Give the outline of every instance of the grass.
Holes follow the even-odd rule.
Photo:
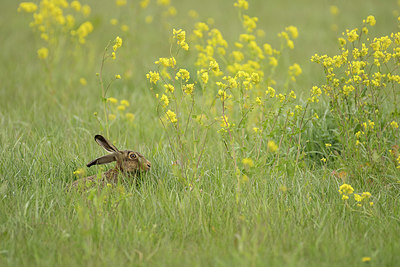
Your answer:
[[[363,265],[362,257],[371,257],[371,266],[395,266],[400,259],[400,193],[397,172],[377,173],[359,180],[373,179],[373,183],[350,181],[357,192],[370,191],[375,205],[370,209],[358,209],[343,202],[337,190],[343,182],[331,174],[333,170],[311,162],[296,166],[288,164],[283,171],[274,171],[266,166],[256,166],[248,183],[243,183],[239,201],[236,203],[236,179],[232,174],[231,163],[218,139],[209,139],[200,180],[192,189],[179,181],[173,171],[168,143],[153,108],[154,102],[144,76],[158,57],[164,56],[170,46],[165,44],[170,32],[155,24],[134,37],[126,38],[118,63],[106,65],[106,73],[122,73],[128,69],[134,74],[131,78],[115,84],[112,94],[119,99],[128,99],[132,105],[128,108],[136,115],[134,126],[115,122],[111,128],[111,138],[117,147],[137,149],[152,161],[153,169],[138,186],[124,184],[116,188],[102,190],[95,188],[86,193],[65,190],[75,178],[73,172],[104,152],[93,141],[93,136],[102,131],[92,113],[101,111],[100,89],[94,74],[99,71],[101,53],[108,41],[118,34],[108,26],[110,3],[107,7],[90,1],[94,21],[106,30],[95,31],[89,39],[85,60],[75,62],[73,57],[66,57],[51,71],[56,83],[49,88],[45,83],[46,75],[36,55],[38,41],[28,27],[29,17],[16,13],[17,2],[2,2],[0,19],[2,43],[0,78],[0,146],[2,153],[0,160],[0,266],[108,266],[112,265],[221,266],[283,266],[324,266]],[[330,24],[337,23],[340,31],[354,27],[369,14],[375,14],[378,23],[375,32],[386,35],[395,29],[395,18],[390,15],[392,11],[399,8],[394,1],[336,1],[341,13],[335,21],[329,14],[328,1],[299,1],[276,1],[267,5],[262,1],[250,2],[252,15],[260,17],[260,27],[266,31],[268,39],[274,40],[274,35],[287,25],[298,25],[300,36],[291,55],[302,67],[304,73],[299,79],[297,92],[308,91],[311,86],[323,80],[322,70],[310,63],[310,56],[316,53],[336,53],[336,34],[330,31]],[[236,36],[239,26],[231,1],[216,1],[204,0],[201,5],[191,1],[173,1],[180,14],[196,8],[202,18],[213,17],[228,41]],[[176,18],[173,27],[180,28],[183,23],[190,23],[181,16]],[[88,86],[79,85],[79,77],[86,77]],[[88,175],[97,173],[100,168],[86,170]],[[165,34],[156,35],[150,31],[151,27],[158,27],[156,32]]]

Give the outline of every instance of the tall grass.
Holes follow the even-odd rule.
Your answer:
[[[400,242],[400,192],[398,172],[373,173],[351,183],[357,192],[371,191],[374,206],[361,208],[342,200],[338,190],[343,182],[335,166],[325,166],[311,156],[321,151],[319,145],[330,142],[333,137],[329,116],[321,117],[320,126],[309,128],[306,134],[310,144],[306,151],[309,158],[297,165],[291,162],[276,170],[269,166],[255,166],[249,181],[241,181],[241,198],[236,198],[237,179],[232,179],[232,159],[227,156],[224,145],[216,138],[209,138],[203,159],[201,178],[189,186],[176,178],[167,140],[154,109],[154,100],[145,77],[153,62],[168,52],[167,42],[170,31],[160,37],[146,29],[129,42],[139,41],[141,50],[129,53],[129,43],[124,43],[118,60],[105,67],[110,76],[131,69],[132,76],[112,88],[113,97],[130,100],[130,109],[136,116],[132,125],[115,122],[110,128],[110,138],[118,148],[136,149],[152,162],[152,171],[142,177],[138,184],[125,183],[115,187],[102,189],[95,187],[85,192],[67,190],[74,178],[73,172],[103,152],[92,139],[101,129],[93,113],[101,111],[101,91],[96,79],[103,47],[118,34],[109,26],[107,13],[111,4],[105,0],[106,7],[90,1],[95,27],[104,27],[104,31],[94,31],[82,56],[85,60],[75,62],[74,58],[66,57],[53,70],[54,85],[50,87],[44,82],[47,78],[36,56],[35,37],[27,26],[30,18],[16,14],[17,2],[0,3],[2,46],[0,76],[0,149],[0,266],[64,266],[154,265],[281,266],[324,266],[363,265],[362,257],[371,257],[370,265],[394,267],[399,260]],[[336,23],[341,31],[348,27],[355,27],[360,20],[371,14],[375,15],[378,23],[375,31],[382,34],[393,32],[396,18],[390,16],[392,10],[400,9],[393,0],[378,4],[373,1],[337,1],[340,12],[338,18],[330,17],[328,1],[286,1],[267,3],[258,0],[251,4],[252,13],[260,17],[260,27],[265,29],[268,38],[290,23],[299,27],[298,47],[290,56],[304,68],[298,80],[299,95],[309,90],[314,83],[323,81],[323,72],[309,61],[313,53],[335,53],[337,34],[330,31],[330,25]],[[184,16],[189,9],[196,9],[202,18],[214,17],[217,25],[227,33],[227,39],[237,36],[236,14],[230,1],[207,1],[201,3],[174,1],[179,15],[172,21],[179,27],[191,19]],[[87,175],[99,173],[100,167],[85,170]],[[80,76],[88,80],[86,87],[79,83]],[[160,32],[164,32],[163,26],[156,25]]]

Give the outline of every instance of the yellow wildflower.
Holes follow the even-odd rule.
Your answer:
[[[296,39],[298,36],[298,31],[297,27],[293,26],[289,26],[285,28],[286,31],[290,33],[293,39]]]
[[[390,124],[393,129],[397,129],[399,127],[397,122],[396,121],[392,121]]]
[[[267,144],[268,151],[272,152],[272,153],[278,150],[278,146],[277,145],[274,141],[270,140],[269,140]]]
[[[150,83],[156,84],[157,82],[160,78],[160,74],[157,72],[153,72],[151,71],[147,74],[146,75],[147,79],[149,79]]]
[[[371,15],[367,17],[366,22],[366,23],[372,25],[370,26],[374,26],[376,24],[376,20],[374,16]]]
[[[248,9],[248,1],[244,0],[238,0],[236,1],[238,2],[234,3],[234,7],[237,7],[241,9],[246,10]]]
[[[359,37],[359,35],[357,33],[358,29],[357,28],[352,30],[351,31],[347,30],[346,29],[347,36],[349,41],[352,42],[356,41]]]
[[[44,47],[43,47],[39,49],[38,48],[37,52],[39,59],[46,59],[48,56],[48,52],[49,54],[48,48]]]
[[[127,4],[127,0],[116,0],[115,3],[117,6],[123,6]]]
[[[127,108],[130,104],[129,101],[124,99],[125,100],[121,100],[120,103],[120,104],[126,106]]]
[[[252,159],[250,158],[243,158],[242,163],[246,166],[250,167],[254,167],[254,164]]]
[[[351,185],[347,184],[344,184],[340,186],[339,189],[339,193],[345,195],[349,195],[353,193],[354,191],[353,187]]]
[[[121,39],[118,35],[114,41],[113,50],[115,51],[122,46],[122,37]]]
[[[178,80],[179,78],[183,78],[181,79],[184,80],[188,81],[190,78],[190,73],[185,69],[180,69],[176,75],[175,79]]]
[[[362,262],[370,262],[371,261],[371,257],[363,257],[362,260]]]
[[[81,85],[85,86],[86,84],[87,86],[87,82],[85,78],[81,77],[79,81]]]
[[[173,93],[175,88],[174,87],[173,85],[169,84],[165,84],[164,86],[166,90],[166,92],[170,92]]]
[[[121,25],[121,30],[124,32],[128,32],[129,30],[129,26],[125,24]]]
[[[21,2],[19,5],[19,6],[17,10],[19,12],[23,11],[29,13],[35,12],[37,9],[37,5],[35,3],[31,2]]]
[[[335,16],[338,15],[339,11],[338,7],[333,5],[331,6],[330,7],[330,13]]]
[[[275,95],[275,91],[272,87],[268,87],[267,91],[266,89],[266,94],[270,96],[272,99]]]
[[[167,120],[171,122],[172,123],[176,123],[177,121],[176,115],[173,111],[169,110],[166,113]]]
[[[133,121],[135,119],[135,115],[133,113],[129,113],[129,112],[125,114],[126,119],[130,120],[128,121]]]
[[[70,5],[72,9],[73,8],[75,11],[79,12],[81,9],[81,3],[78,1],[72,1]]]
[[[127,108],[123,105],[119,105],[117,108],[117,110],[122,111],[123,111]]]
[[[169,104],[169,100],[167,96],[163,94],[161,98],[160,99],[161,102],[163,102],[163,107],[167,107]]]
[[[107,97],[107,102],[114,104],[118,103],[118,100],[117,99],[113,97],[109,97],[108,99]]]
[[[114,114],[109,114],[108,117],[109,120],[111,121],[116,119],[116,115]]]
[[[115,79],[121,79],[121,76],[118,74],[116,74],[115,77]]]
[[[194,86],[194,84],[187,84],[183,86],[183,89],[186,94],[189,95],[193,94]]]

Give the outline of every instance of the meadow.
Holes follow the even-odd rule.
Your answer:
[[[349,266],[396,266],[400,260],[400,111],[397,103],[400,96],[400,2],[364,0],[238,1],[185,1],[181,0],[93,1],[42,0],[31,2],[1,1],[0,6],[1,44],[0,99],[0,266]],[[96,134],[103,134],[119,148],[137,150],[152,162],[152,170],[133,179],[123,179],[117,184],[95,185],[84,190],[70,190],[71,182],[88,175],[100,174],[115,164],[87,168],[85,164],[106,153],[93,141]]]

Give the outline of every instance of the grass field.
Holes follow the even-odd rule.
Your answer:
[[[0,4],[1,46],[0,91],[0,266],[118,266],[122,265],[175,266],[396,266],[400,260],[400,134],[398,126],[400,114],[396,106],[400,85],[386,74],[370,93],[357,94],[357,88],[349,93],[339,90],[338,99],[345,99],[349,110],[334,109],[335,102],[325,93],[310,96],[310,88],[328,84],[323,67],[310,61],[314,54],[334,56],[341,53],[337,37],[344,37],[350,50],[356,46],[342,33],[357,27],[371,14],[376,18],[376,25],[369,26],[369,39],[399,32],[400,5],[395,1],[352,0],[250,1],[248,10],[233,7],[234,1],[152,1],[143,9],[138,1],[128,1],[127,5],[118,6],[114,1],[89,1],[81,2],[91,7],[90,14],[82,8],[63,8],[64,13],[77,14],[74,29],[82,22],[89,21],[93,27],[82,44],[72,35],[55,24],[48,24],[44,30],[54,42],[45,41],[38,28],[29,27],[33,13],[17,12],[19,2],[3,0]],[[227,43],[227,54],[234,50],[239,35],[246,32],[242,25],[243,14],[258,18],[256,30],[247,29],[247,33],[256,35],[265,57],[257,59],[263,70],[249,71],[252,89],[239,91],[240,85],[235,89],[228,77],[230,63],[216,53],[205,62],[218,62],[221,76],[211,68],[206,71],[210,78],[207,84],[196,73],[203,67],[195,64],[199,52],[194,48],[203,44],[191,36],[196,22],[207,22],[210,28],[218,28]],[[96,134],[106,135],[118,148],[139,151],[152,162],[152,171],[142,175],[137,183],[126,181],[103,188],[96,185],[86,191],[69,190],[69,185],[79,177],[101,173],[106,167],[85,168],[88,162],[106,153],[93,141]],[[178,49],[175,75],[180,67],[189,70],[191,79],[175,82],[176,92],[166,91],[162,84],[152,84],[145,76],[151,71],[162,71],[154,62]],[[380,73],[398,74],[399,58],[394,53],[389,62],[375,68],[369,60],[371,82]],[[116,36],[122,37],[123,44],[116,51],[116,60],[108,59],[100,75],[103,52],[109,41],[113,46]],[[286,48],[286,38],[276,36],[291,24],[298,28],[298,39],[285,30],[294,42],[294,49]],[[173,37],[172,29],[185,29],[189,51],[184,51]],[[284,102],[263,93],[271,86],[288,96]],[[271,64],[264,42],[277,49],[278,66]],[[301,74],[288,77],[288,69],[294,62],[301,66]],[[191,82],[195,85],[194,93],[186,95],[177,88]],[[99,77],[112,84],[106,94],[102,93]],[[176,112],[178,123],[165,116],[168,108]],[[49,54],[38,59],[38,50],[47,46]],[[364,100],[350,106],[351,93]],[[162,107],[162,94],[168,95],[169,107]],[[337,192],[343,184],[351,185],[354,191],[341,188],[345,193]],[[298,115],[296,105],[303,106],[304,116]],[[400,47],[394,40],[388,51]],[[245,58],[256,57],[252,52],[244,53]],[[196,123],[204,115],[208,123]],[[288,101],[291,90],[298,96]],[[252,100],[262,101],[263,110]],[[320,100],[311,103],[308,98],[313,96]],[[217,87],[217,81],[229,84]],[[359,59],[367,62],[372,56]],[[114,105],[111,96],[120,102]],[[119,23],[109,23],[115,17]],[[123,79],[113,79],[119,73]]]

